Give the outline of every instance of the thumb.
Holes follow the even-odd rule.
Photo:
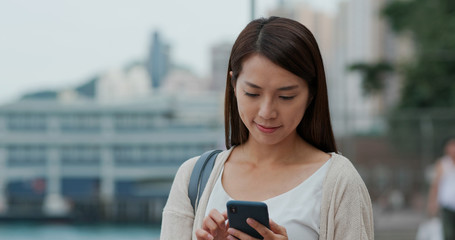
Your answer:
[[[275,233],[275,234],[284,235],[282,236],[287,236],[287,232],[285,228],[279,225],[272,220],[270,218],[270,227],[271,231]]]

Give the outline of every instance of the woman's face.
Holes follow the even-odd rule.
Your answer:
[[[254,54],[244,61],[234,89],[237,101],[240,118],[249,130],[249,137],[248,141],[252,140],[262,144],[271,145],[293,140],[298,136],[296,129],[302,118],[308,105],[309,97],[309,89],[306,81],[290,72],[276,65],[262,55]]]

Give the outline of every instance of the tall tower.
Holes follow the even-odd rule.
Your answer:
[[[168,73],[170,69],[170,46],[162,40],[159,32],[155,31],[152,36],[152,40],[150,49],[147,63],[146,64],[148,72],[151,78],[153,88],[159,88],[162,84],[162,82]]]
[[[227,74],[228,65],[231,49],[234,44],[225,42],[213,46],[211,49],[211,73],[212,77],[210,87],[211,90],[219,91],[223,91],[225,87]]]

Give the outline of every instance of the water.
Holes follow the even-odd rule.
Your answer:
[[[154,240],[159,238],[159,226],[108,225],[77,225],[55,224],[32,224],[18,223],[10,224],[0,223],[0,239],[3,240]]]

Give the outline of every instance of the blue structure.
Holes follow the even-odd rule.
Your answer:
[[[170,56],[170,46],[161,39],[159,32],[155,31],[152,37],[152,43],[150,49],[147,65],[147,69],[152,81],[152,87],[156,89],[162,85],[164,79],[168,73],[170,69],[171,65]]]
[[[161,94],[143,100],[116,104],[102,104],[92,101],[63,102],[39,100],[31,101],[21,101],[0,107],[0,205],[7,206],[0,215],[16,214],[20,209],[20,214],[40,213],[44,216],[72,216],[85,212],[93,214],[93,209],[102,210],[102,218],[127,220],[136,219],[153,220],[158,221],[174,176],[180,164],[190,157],[198,155],[209,149],[220,148],[223,138],[221,119],[221,98],[214,94],[205,94],[197,96],[174,96]],[[28,205],[29,213],[22,211]],[[138,218],[137,214],[145,215]]]

